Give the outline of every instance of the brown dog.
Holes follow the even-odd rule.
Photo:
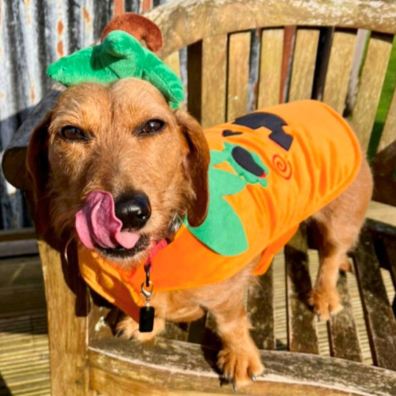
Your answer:
[[[170,225],[174,216],[188,214],[191,225],[200,224],[205,217],[207,204],[207,172],[209,160],[208,146],[200,126],[192,117],[181,111],[171,111],[162,95],[149,83],[135,79],[126,79],[109,86],[84,84],[67,89],[41,126],[34,131],[28,151],[28,167],[34,183],[38,218],[43,218],[50,207],[49,223],[59,238],[74,233],[74,219],[89,193],[100,190],[112,193],[117,207],[132,199],[144,215],[138,231],[146,242],[142,243],[121,259],[124,265],[133,265],[147,253],[148,241],[168,238]],[[129,317],[118,325],[126,337],[145,339],[154,337],[164,326],[164,320],[179,321],[192,321],[203,315],[205,309],[213,313],[223,345],[217,363],[225,376],[238,386],[248,383],[250,379],[264,371],[258,351],[249,334],[250,325],[243,303],[245,291],[251,279],[251,270],[257,260],[252,260],[241,272],[224,282],[195,289],[155,294],[152,303],[156,308],[156,318],[154,332],[144,335],[137,330],[137,324]],[[342,308],[336,288],[339,269],[348,260],[346,255],[356,242],[371,197],[372,179],[368,165],[365,160],[356,179],[343,194],[313,216],[319,225],[323,238],[323,245],[320,251],[321,265],[312,297],[314,308],[321,318],[327,319]],[[117,251],[101,251],[102,255],[117,256]],[[43,168],[48,171],[44,178],[39,175]],[[41,231],[48,230],[41,222]]]

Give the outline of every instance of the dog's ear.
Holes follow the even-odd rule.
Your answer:
[[[202,224],[207,214],[209,197],[208,186],[208,169],[210,160],[209,147],[200,124],[191,116],[187,113],[179,110],[175,112],[177,121],[186,140],[189,150],[185,162],[186,171],[190,178],[195,197],[191,200],[187,213],[190,226],[198,226]]]
[[[33,208],[32,208],[37,230],[39,234],[44,234],[49,224],[49,216],[48,199],[46,189],[49,173],[48,148],[48,129],[51,119],[51,113],[48,113],[40,123],[33,131],[28,144],[26,159],[26,169],[30,183],[29,194],[33,203]]]

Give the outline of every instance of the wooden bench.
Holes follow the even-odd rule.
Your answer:
[[[396,206],[396,182],[394,176],[396,165],[396,94],[390,104],[380,140],[372,134],[396,28],[396,4],[386,0],[371,1],[355,0],[346,2],[317,0],[298,1],[288,0],[201,0],[172,1],[151,11],[148,16],[160,26],[166,40],[162,54],[168,63],[183,75],[188,93],[187,108],[206,126],[231,119],[251,109],[290,100],[313,98],[324,100],[349,118],[365,150],[370,148],[377,184],[375,199]],[[396,228],[384,222],[368,220],[362,233],[361,242],[351,257],[355,274],[341,275],[339,286],[345,310],[327,323],[319,324],[305,301],[311,286],[310,272],[315,262],[314,231],[304,225],[299,233],[276,259],[272,269],[260,279],[260,287],[247,293],[247,303],[253,324],[252,335],[261,350],[267,372],[253,384],[238,393],[256,395],[396,395],[396,339],[395,302],[393,311],[383,282],[384,270],[391,276],[391,299],[396,285]],[[214,364],[219,342],[213,332],[213,321],[210,316],[184,327],[169,324],[164,335],[153,344],[141,345],[114,337],[109,326],[116,318],[116,313],[88,293],[78,274],[75,256],[72,251],[66,264],[63,255],[41,239],[39,245],[44,274],[48,309],[52,395],[164,395],[233,394],[231,386],[221,386]],[[24,173],[24,158],[27,139],[33,127],[50,107],[51,95],[20,129],[4,158],[3,167],[8,180],[29,193],[29,185]],[[356,312],[362,311],[362,324],[357,325]],[[353,293],[359,293],[358,307],[354,306]],[[365,338],[370,351],[361,351]],[[187,68],[183,68],[180,58],[186,59]]]

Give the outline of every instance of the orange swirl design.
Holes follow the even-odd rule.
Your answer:
[[[278,154],[275,154],[272,158],[272,164],[275,170],[281,176],[287,180],[291,179],[292,173],[292,169],[291,165],[289,161],[283,158]]]

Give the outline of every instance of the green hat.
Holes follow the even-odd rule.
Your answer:
[[[140,42],[133,36],[123,31],[116,30],[109,33],[101,44],[96,45],[82,49],[60,59],[50,65],[47,71],[51,78],[67,86],[74,85],[85,82],[111,83],[122,78],[133,77],[144,79],[153,84],[164,96],[172,109],[177,109],[184,98],[184,89],[180,79],[165,63],[149,50],[142,46]]]

